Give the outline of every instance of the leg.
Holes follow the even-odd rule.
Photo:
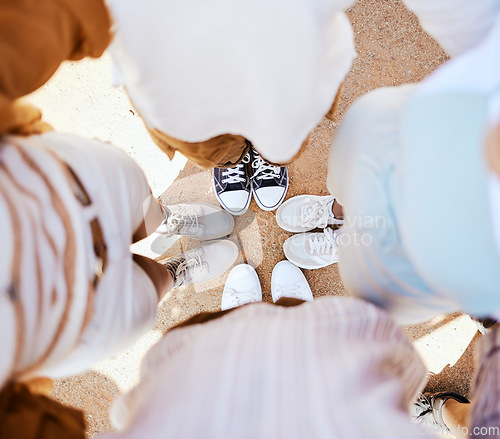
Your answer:
[[[444,422],[456,437],[461,439],[464,438],[469,437],[468,430],[468,417],[471,405],[466,403],[462,403],[453,399],[449,399],[444,404],[442,410],[442,417]],[[465,434],[466,430],[468,434]]]
[[[152,139],[161,150],[167,154],[170,159],[173,159],[176,150],[178,151],[198,166],[205,169],[213,168],[218,166],[229,167],[237,165],[244,157],[248,149],[245,138],[239,135],[225,134],[214,137],[204,141],[191,143],[182,141],[174,138],[156,129],[147,128]]]
[[[169,270],[163,265],[151,259],[145,257],[141,255],[134,254],[133,257],[134,260],[146,273],[148,275],[155,286],[158,296],[158,301],[161,301],[165,294],[172,289],[173,285],[173,279],[171,274]]]
[[[295,298],[282,297],[275,302],[276,305],[286,307],[291,307],[300,305],[305,302],[305,301],[301,299]]]
[[[151,195],[143,202],[143,212],[144,218],[139,227],[135,230],[133,234],[132,241],[134,243],[145,238],[156,230],[159,225],[161,224],[165,217],[165,213],[158,200]]]
[[[395,206],[399,175],[393,170],[398,166],[397,158],[402,145],[400,134],[404,106],[414,91],[414,86],[407,85],[399,87],[380,88],[360,98],[346,113],[335,135],[330,151],[327,188],[343,206],[344,223],[341,238],[338,242],[338,258],[339,270],[346,288],[352,295],[366,299],[384,308],[401,324],[409,324],[423,321],[440,313],[452,311],[456,306],[452,300],[438,293],[428,285],[413,265],[401,242],[399,220]]]
[[[340,99],[343,83],[341,83],[338,90],[331,108],[325,116],[325,117],[331,121],[335,121],[334,114],[338,107],[338,106]]]
[[[332,205],[332,211],[334,218],[341,220],[343,219],[343,208],[337,200],[334,200],[334,202]]]

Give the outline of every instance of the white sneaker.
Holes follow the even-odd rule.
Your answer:
[[[208,240],[217,239],[229,235],[232,231],[234,227],[234,220],[232,215],[216,206],[201,202],[192,202],[170,206],[162,206],[165,210],[165,219],[161,225],[157,228],[156,232],[169,236],[176,235],[182,235],[191,237],[200,240]]]
[[[252,189],[255,201],[262,210],[269,211],[277,209],[284,199],[288,188],[288,173],[286,167],[282,167],[270,165],[264,161],[260,155],[253,149],[251,149],[252,183]]]
[[[241,306],[250,303],[262,301],[262,294],[261,285],[257,274],[253,267],[247,264],[241,264],[234,267],[229,274],[223,291],[221,309],[225,310]]]
[[[160,261],[171,273],[174,279],[174,287],[182,286],[211,281],[221,275],[231,267],[237,259],[239,252],[237,245],[233,242],[229,240],[219,240],[197,247],[178,256]]]
[[[288,261],[280,261],[274,268],[272,273],[271,286],[272,296],[274,303],[283,297],[300,299],[306,301],[313,301],[313,297],[311,289],[305,277],[300,269]]]
[[[276,219],[279,226],[285,230],[296,233],[305,232],[318,228],[324,228],[328,225],[343,224],[343,220],[335,219],[332,209],[335,198],[332,196],[299,195],[289,199],[280,206],[276,214]]]
[[[325,228],[323,232],[317,233],[303,233],[295,235],[287,239],[283,245],[284,253],[288,260],[299,267],[306,269],[316,269],[328,266],[338,261],[337,252],[337,246],[336,238],[339,233],[339,230],[334,231],[330,228]]]

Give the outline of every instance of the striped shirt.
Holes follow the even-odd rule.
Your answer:
[[[40,375],[58,377],[80,372],[131,344],[151,326],[155,315],[157,298],[154,286],[145,273],[134,264],[130,250],[131,236],[142,220],[142,202],[150,193],[145,177],[134,161],[123,152],[108,144],[67,134],[51,132],[39,136],[21,137],[3,137],[0,146],[0,231],[3,247],[0,256],[0,286],[3,318],[0,322],[2,342],[8,352],[0,360],[0,386],[7,378],[22,379]]]
[[[385,313],[374,306],[356,299],[339,297],[328,297],[293,307],[282,307],[264,303],[247,305],[209,322],[171,330],[147,355],[142,362],[140,385],[116,401],[112,411],[112,419],[122,430],[118,438],[155,438],[160,437],[185,438],[313,438],[418,437],[418,432],[408,416],[408,408],[426,381],[426,370],[416,351],[397,325]]]

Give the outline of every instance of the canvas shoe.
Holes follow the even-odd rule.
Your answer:
[[[174,287],[183,286],[210,281],[220,276],[233,265],[237,258],[239,253],[237,245],[229,240],[219,240],[198,247],[172,258],[167,259],[160,261],[170,272],[174,280]]]
[[[284,199],[288,188],[288,177],[287,168],[267,164],[255,150],[251,148],[252,186],[255,201],[262,210],[269,211],[277,209]]]
[[[283,247],[285,255],[289,261],[301,268],[308,269],[316,269],[328,266],[338,261],[337,252],[338,246],[336,240],[340,230],[333,231],[331,228],[325,228],[323,232],[315,233],[303,233],[292,236],[285,241]]]
[[[453,399],[461,403],[467,404],[471,402],[461,395],[454,392],[441,392],[432,394],[428,393],[420,394],[414,404],[410,408],[410,414],[414,423],[420,425],[429,427],[433,430],[442,432],[451,433],[451,431],[445,423],[442,416],[443,404],[449,399]],[[452,434],[448,437],[454,437]]]
[[[333,196],[325,196],[301,195],[290,198],[284,202],[279,208],[276,214],[276,219],[279,226],[285,230],[296,233],[307,232],[316,228],[324,228],[328,225],[338,225],[343,224],[343,220],[336,219],[332,210],[335,199]]]
[[[169,206],[163,206],[165,213],[165,219],[155,232],[168,236],[179,235],[188,236],[200,240],[208,240],[217,239],[229,235],[232,231],[234,227],[234,219],[230,214],[216,206],[201,202],[191,202],[182,204]]]
[[[247,153],[241,162],[233,168],[213,168],[213,183],[216,196],[222,207],[233,215],[243,215],[248,209],[251,200],[252,190],[249,172],[249,164],[251,160],[250,153]]]
[[[247,264],[241,264],[234,267],[229,274],[223,291],[222,298],[221,309],[225,310],[241,306],[250,303],[262,301],[262,294],[261,285],[257,274],[253,267]]]
[[[300,269],[296,266],[288,261],[280,261],[274,268],[272,273],[271,286],[272,297],[274,302],[283,297],[300,299],[306,301],[313,301],[313,297],[311,289],[305,277]]]

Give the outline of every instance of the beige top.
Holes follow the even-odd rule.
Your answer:
[[[148,127],[185,142],[199,142],[224,134],[240,135],[248,139],[267,160],[274,163],[288,163],[297,153],[309,133],[329,110],[341,83],[349,70],[355,54],[352,27],[343,12],[354,0],[294,0],[283,2],[276,0],[233,1],[227,0],[199,1],[111,0],[109,4],[116,27],[116,34],[110,49],[114,61],[116,82],[124,84],[132,100]]]
[[[0,85],[0,134],[19,130],[40,118],[40,113],[32,109],[14,104],[15,100],[35,90],[48,80],[64,60],[77,60],[87,56],[99,57],[110,42],[110,19],[103,0],[20,0],[1,2],[0,9]]]

